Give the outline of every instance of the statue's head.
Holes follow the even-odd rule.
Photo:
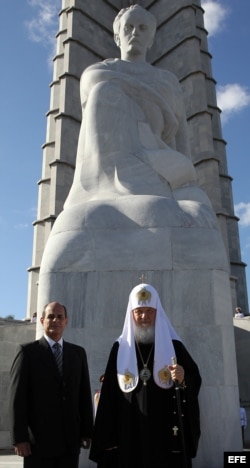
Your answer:
[[[131,21],[131,25],[135,19],[140,19],[141,28],[147,29],[147,34],[145,35],[145,39],[147,42],[146,46],[148,50],[152,45],[154,40],[156,29],[156,18],[148,11],[139,5],[135,4],[130,6],[126,8],[121,9],[115,18],[113,23],[114,39],[117,46],[121,48],[121,28],[128,29]]]

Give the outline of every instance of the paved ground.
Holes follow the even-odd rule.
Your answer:
[[[0,450],[0,468],[22,468],[23,466],[23,462],[22,458],[15,455],[10,451]],[[243,451],[249,452],[250,450],[250,449],[246,449]]]
[[[0,468],[22,468],[23,466],[23,460],[21,457],[14,455],[12,451],[10,451],[0,450]]]
[[[0,468],[23,468],[23,458],[16,456],[12,450],[8,450],[0,449]],[[88,451],[82,450],[81,451],[80,461],[79,464],[79,468],[85,467],[86,465],[86,459],[88,459]],[[92,465],[90,466],[96,467],[96,463],[88,461],[88,466]]]

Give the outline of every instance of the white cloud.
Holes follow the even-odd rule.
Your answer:
[[[235,83],[233,84],[229,84],[222,86],[218,86],[217,91],[217,99],[218,105],[223,112],[222,113],[221,118],[224,123],[233,115],[241,111],[246,107],[250,105],[250,90],[246,87]]]
[[[48,46],[54,45],[55,41],[55,33],[57,32],[59,23],[58,14],[60,9],[61,1],[59,0],[29,0],[30,7],[33,7],[35,16],[31,20],[26,22],[26,26],[29,32],[30,39],[35,42],[43,43],[43,45]]]
[[[230,11],[227,7],[223,6],[220,2],[213,0],[203,0],[201,3],[202,8],[205,10],[204,19],[204,25],[210,36],[216,35],[219,32],[221,32],[225,24],[225,21]]]
[[[221,118],[222,123],[225,123],[233,115],[241,111],[246,107],[250,105],[250,90],[246,87],[236,83],[235,83],[217,87],[217,99],[218,105],[222,111]],[[204,23],[209,35],[214,35],[217,33],[222,31],[226,24],[226,21],[230,12],[230,8],[218,0],[202,0],[201,5],[205,11],[204,18]]]
[[[240,224],[245,227],[250,226],[250,202],[248,203],[241,202],[237,204],[234,206],[235,210],[236,216],[240,218],[239,224]]]

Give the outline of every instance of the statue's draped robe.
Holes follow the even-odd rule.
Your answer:
[[[184,113],[181,89],[175,77],[167,71],[155,68],[146,63],[133,63],[115,59],[89,66],[83,74],[81,80],[81,97],[83,109],[83,117],[79,140],[76,172],[73,186],[65,206],[98,199],[107,200],[126,195],[148,195],[175,198],[174,190],[195,184],[196,180],[195,172],[189,156],[189,145],[187,135],[187,126]],[[200,196],[204,202],[204,195],[196,193],[195,199]]]
[[[195,170],[190,158],[186,119],[183,107],[182,90],[176,78],[166,70],[158,69],[146,63],[133,63],[116,59],[94,64],[85,70],[81,79],[81,96],[83,115],[79,139],[74,180],[63,211],[59,216],[52,231],[47,247],[48,255],[44,256],[40,272],[75,271],[90,271],[103,269],[103,262],[109,270],[113,268],[131,268],[131,261],[136,262],[139,269],[169,268],[169,261],[164,262],[164,255],[168,256],[169,247],[166,243],[167,235],[162,231],[166,228],[204,227],[217,230],[216,218],[206,194],[197,186]],[[154,250],[153,260],[148,257],[148,265],[139,260],[145,257],[145,243],[149,251]],[[119,264],[118,257],[122,247],[124,251],[124,256]],[[109,265],[103,257],[103,252],[109,252]]]

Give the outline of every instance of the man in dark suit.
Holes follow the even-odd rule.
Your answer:
[[[45,306],[41,319],[44,330],[44,336],[39,340],[19,346],[11,368],[10,377],[9,394],[11,435],[16,454],[24,458],[24,468],[78,468],[80,447],[89,448],[92,436],[93,422],[93,410],[87,359],[85,349],[77,345],[62,340],[63,332],[68,322],[66,307],[56,302],[53,302]],[[56,342],[59,346],[59,350],[54,351],[53,346]]]

